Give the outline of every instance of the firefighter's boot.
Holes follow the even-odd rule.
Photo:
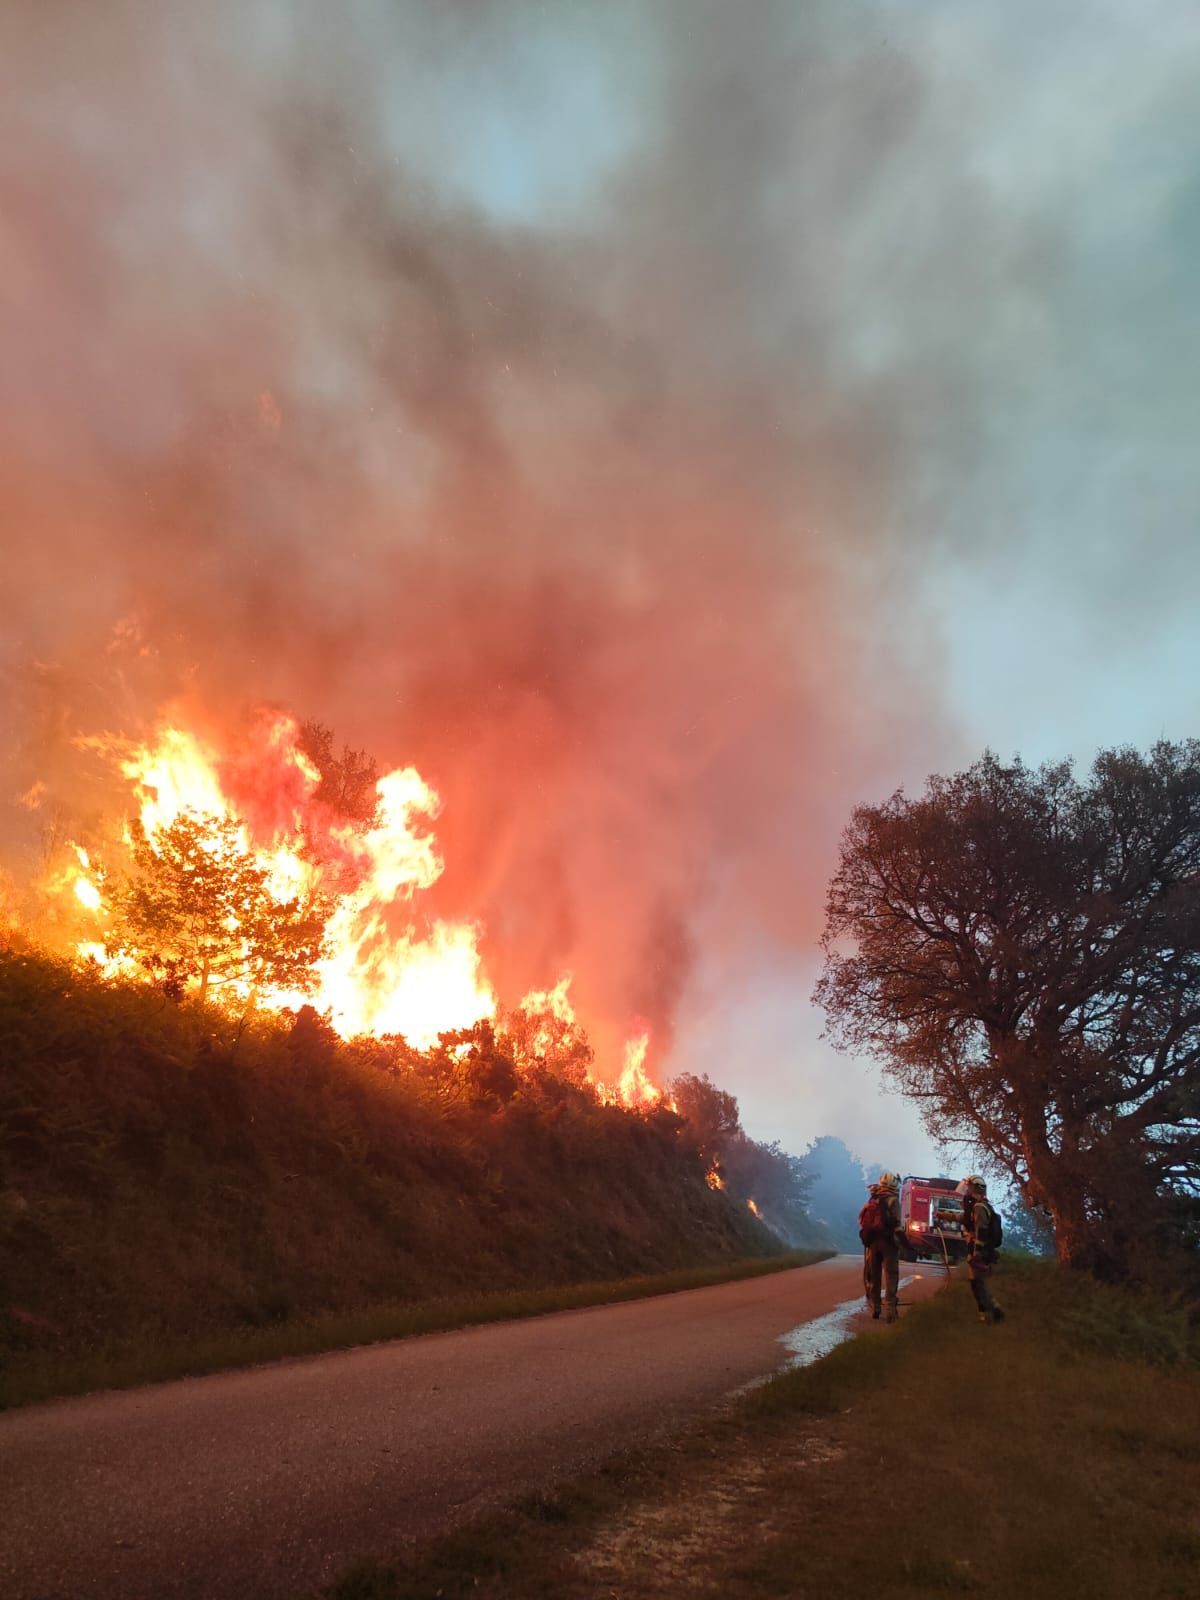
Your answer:
[[[895,1306],[889,1305],[886,1309],[883,1319],[886,1324],[895,1324],[898,1320],[898,1312]]]
[[[992,1310],[991,1319],[994,1323],[1002,1323],[1005,1319],[1005,1314],[999,1306],[993,1306]]]

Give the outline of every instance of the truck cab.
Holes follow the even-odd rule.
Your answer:
[[[963,1234],[963,1209],[961,1197],[955,1192],[957,1185],[955,1179],[939,1177],[926,1178],[909,1175],[903,1178],[899,1198],[902,1230],[899,1241],[900,1255],[907,1260],[932,1259],[954,1261],[962,1259],[967,1252]]]

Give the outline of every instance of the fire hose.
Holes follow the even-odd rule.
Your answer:
[[[947,1279],[949,1281],[950,1266],[944,1232],[939,1227],[937,1234],[942,1250],[944,1261],[944,1267]]]
[[[944,1234],[940,1228],[931,1230],[936,1233],[942,1250],[944,1267],[947,1283],[949,1283],[950,1279],[951,1264],[950,1263]],[[936,1264],[936,1258],[934,1260]]]

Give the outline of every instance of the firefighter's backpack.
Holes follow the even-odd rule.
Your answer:
[[[1001,1215],[989,1202],[986,1207],[988,1218],[985,1235],[976,1235],[976,1244],[989,1258],[993,1258],[1003,1244],[1003,1231]],[[975,1231],[975,1204],[973,1201],[963,1218],[969,1230]]]
[[[872,1195],[860,1210],[858,1221],[861,1242],[866,1246],[885,1239],[889,1232],[888,1221],[882,1200],[877,1195]]]
[[[992,1252],[998,1251],[1003,1242],[1003,1230],[1001,1216],[995,1208],[988,1205],[989,1219],[985,1243],[987,1248]]]

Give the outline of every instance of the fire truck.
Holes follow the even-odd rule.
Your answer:
[[[902,1226],[899,1247],[902,1258],[912,1261],[930,1258],[952,1262],[965,1258],[966,1246],[963,1236],[963,1208],[955,1180],[950,1178],[904,1176],[900,1189],[899,1204]]]

